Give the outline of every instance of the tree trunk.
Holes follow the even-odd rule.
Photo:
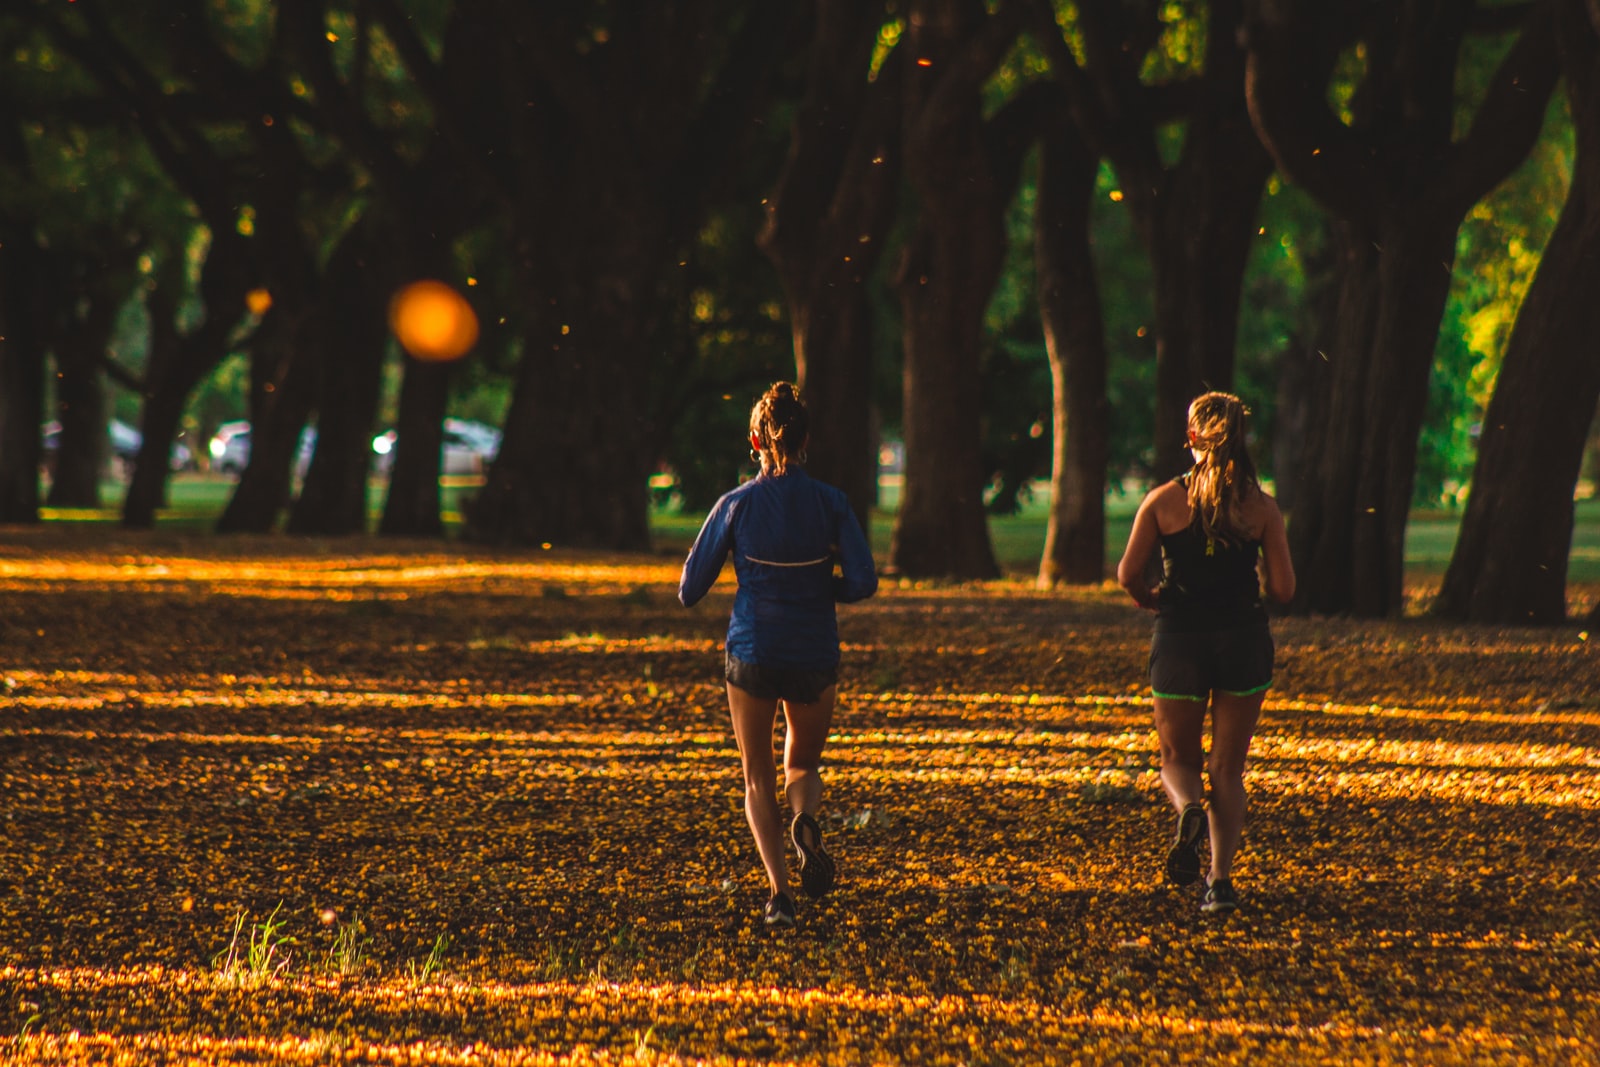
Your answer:
[[[659,456],[658,414],[667,392],[652,378],[665,320],[663,273],[680,261],[765,110],[771,79],[790,45],[794,4],[646,5],[638,19],[622,19],[602,43],[578,56],[562,43],[577,29],[550,5],[508,5],[510,32],[481,51],[483,72],[496,92],[435,96],[455,134],[488,128],[483,108],[510,104],[510,114],[499,116],[513,135],[511,148],[484,163],[497,197],[512,205],[511,252],[531,313],[502,444],[485,485],[469,509],[467,537],[487,543],[559,543],[617,550],[643,550],[649,545],[647,480]],[[547,101],[535,110],[521,102]]]
[[[371,254],[372,246],[360,232],[352,232],[339,244],[324,274],[324,291],[318,295],[317,336],[311,340],[318,352],[316,363],[318,384],[316,445],[300,494],[291,510],[287,528],[290,533],[341,536],[367,531],[367,494],[373,454],[371,445],[381,397],[383,364],[387,348],[387,274]]]
[[[407,359],[398,407],[394,460],[380,530],[385,536],[436,537],[443,533],[440,487],[441,451],[451,365]]]
[[[1245,52],[1238,42],[1242,15],[1239,0],[1214,1],[1209,7],[1206,64],[1197,105],[1190,110],[1180,160],[1160,182],[1160,200],[1144,208],[1154,215],[1147,226],[1154,281],[1156,346],[1155,475],[1159,484],[1190,466],[1186,443],[1188,404],[1203,391],[1232,389],[1241,293],[1261,199],[1274,163],[1252,127],[1244,95]]]
[[[1304,258],[1305,290],[1299,326],[1279,355],[1272,433],[1272,469],[1275,499],[1286,516],[1298,508],[1301,472],[1309,456],[1306,443],[1310,430],[1314,396],[1312,382],[1326,364],[1338,323],[1340,291],[1335,243],[1330,230],[1323,240],[1314,243]]]
[[[313,351],[302,330],[292,330],[281,318],[260,336],[252,353],[251,451],[249,461],[231,498],[216,526],[219,533],[263,533],[272,531],[290,497],[294,464],[301,434],[314,403]],[[276,306],[267,316],[279,314]]]
[[[758,241],[779,272],[788,302],[798,381],[811,418],[808,472],[844,490],[864,527],[877,498],[876,436],[873,425],[872,310],[867,291],[893,219],[900,168],[899,135],[901,75],[897,50],[870,83],[867,76],[884,12],[878,6],[851,0],[827,0],[819,4],[808,69],[806,95],[793,127],[789,154],[777,186],[767,201],[767,225]]]
[[[1563,40],[1563,63],[1571,98],[1578,153],[1569,195],[1517,317],[1485,418],[1466,511],[1434,612],[1447,617],[1494,623],[1557,623],[1566,619],[1566,580],[1574,520],[1574,492],[1600,393],[1600,358],[1595,357],[1595,339],[1600,332],[1600,226],[1600,71],[1597,67],[1595,31],[1573,3]]]
[[[642,551],[649,548],[647,480],[652,469],[654,433],[647,394],[649,335],[639,317],[649,306],[649,268],[643,267],[632,277],[610,276],[570,290],[535,317],[512,397],[501,446],[482,491],[468,508],[469,538],[482,544],[562,544],[618,551]]]
[[[1253,129],[1243,90],[1246,53],[1239,42],[1243,17],[1241,0],[1213,0],[1206,12],[1204,69],[1182,86],[1146,84],[1143,70],[1166,18],[1159,3],[1079,4],[1077,27],[1085,62],[1065,43],[1048,5],[1035,6],[1036,33],[1068,95],[1070,114],[1096,153],[1111,160],[1151,263],[1155,296],[1156,371],[1154,473],[1162,481],[1189,465],[1184,445],[1188,403],[1201,391],[1231,388],[1240,294],[1260,199],[1273,163]],[[1182,120],[1183,137],[1177,161],[1168,163],[1162,142],[1174,119]],[[1176,106],[1165,110],[1156,103],[1162,89],[1175,89]]]
[[[1404,537],[1414,480],[1414,466],[1438,326],[1448,293],[1457,229],[1467,210],[1525,158],[1535,140],[1554,81],[1554,33],[1546,6],[1534,6],[1514,46],[1505,54],[1466,134],[1456,140],[1456,59],[1466,27],[1465,8],[1436,0],[1409,0],[1394,15],[1364,27],[1371,59],[1348,126],[1329,109],[1320,72],[1329,69],[1331,36],[1314,7],[1262,6],[1262,20],[1252,28],[1248,94],[1253,120],[1280,167],[1327,206],[1337,219],[1341,259],[1340,308],[1333,349],[1313,366],[1315,408],[1289,541],[1299,577],[1296,610],[1377,617],[1400,614],[1404,606]]]
[[[1399,614],[1403,607],[1404,536],[1411,503],[1418,435],[1424,411],[1435,336],[1448,293],[1458,218],[1430,217],[1426,207],[1417,204],[1374,234],[1344,227],[1345,266],[1339,329],[1328,362],[1313,366],[1313,394],[1321,400],[1307,442],[1308,464],[1290,535],[1300,573],[1295,606],[1307,611],[1377,617]]]
[[[1072,130],[1048,130],[1041,143],[1035,222],[1035,258],[1041,318],[1052,377],[1052,502],[1037,584],[1048,589],[1060,583],[1095,584],[1103,580],[1105,565],[1105,499],[1109,445],[1108,361],[1099,294],[1090,241],[1089,213],[1099,162]]]
[[[54,508],[100,508],[100,482],[107,472],[110,453],[105,385],[99,360],[109,338],[112,316],[95,316],[105,321],[76,323],[64,330],[56,342],[56,415],[61,427],[46,504]]]
[[[157,509],[165,504],[170,475],[169,464],[156,458],[168,455],[178,432],[184,408],[195,388],[227,356],[230,338],[243,317],[247,296],[255,277],[250,240],[231,232],[214,233],[199,279],[199,293],[206,315],[187,335],[178,332],[180,275],[179,264],[164,264],[166,275],[147,299],[150,322],[150,354],[146,374],[146,389],[141,414],[142,450],[125,498],[122,523],[129,528],[152,528]]]
[[[906,65],[906,165],[918,202],[918,221],[897,268],[895,283],[901,302],[905,354],[903,416],[906,457],[903,490],[891,544],[891,567],[908,576],[983,579],[1000,575],[988,534],[983,497],[985,474],[981,459],[980,363],[984,314],[1005,258],[1004,213],[1014,176],[998,158],[983,116],[980,89],[1017,33],[1005,16],[985,16],[982,5],[961,0],[925,0],[913,7],[905,42],[918,62]]]
[[[28,228],[0,218],[0,524],[33,524],[39,521],[39,473],[42,449],[40,430],[44,406],[44,349],[36,310],[46,300],[37,264],[39,257]]]

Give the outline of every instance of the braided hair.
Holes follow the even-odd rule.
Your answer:
[[[1249,539],[1250,534],[1244,523],[1241,511],[1243,500],[1260,489],[1258,475],[1247,448],[1244,420],[1250,411],[1237,396],[1222,392],[1208,392],[1195,399],[1187,410],[1191,447],[1196,453],[1196,462],[1187,479],[1188,498],[1193,511],[1192,522],[1210,539],[1228,545]]]
[[[762,469],[778,474],[786,473],[791,463],[803,464],[805,460],[805,447],[809,432],[809,416],[795,385],[786,381],[779,381],[771,386],[753,406],[750,418],[750,431],[757,441]]]

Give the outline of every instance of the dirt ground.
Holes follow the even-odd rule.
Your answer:
[[[1276,619],[1279,665],[1247,779],[1253,806],[1236,877],[1242,908],[1228,920],[1202,919],[1196,893],[1162,883],[1172,813],[1160,795],[1144,668],[1150,622],[1111,587],[1042,594],[1017,581],[955,586],[888,583],[875,600],[842,609],[843,694],[826,756],[825,831],[842,870],[839,888],[819,903],[802,898],[798,928],[772,934],[759,921],[766,886],[742,816],[742,790],[719,675],[731,580],[693,611],[676,603],[677,555],[605,557],[559,552],[492,553],[428,544],[0,533],[0,1060],[22,1063],[324,1063],[915,1062],[1600,1063],[1600,636],[1574,626],[1516,631],[1405,620]]]

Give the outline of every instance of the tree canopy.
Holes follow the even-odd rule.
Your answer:
[[[1563,578],[1574,494],[1600,394],[1576,327],[1518,317],[1532,285],[1573,286],[1584,254],[1547,255],[1560,221],[1585,248],[1583,189],[1596,30],[1581,0],[1408,0],[1392,5],[934,0],[488,5],[431,0],[189,0],[161,5],[18,0],[0,20],[0,444],[0,521],[36,521],[41,497],[39,425],[61,422],[49,499],[95,504],[111,414],[141,427],[144,445],[122,508],[128,525],[150,525],[164,497],[172,441],[199,442],[230,418],[252,422],[252,458],[221,521],[227,530],[363,531],[374,433],[398,429],[381,530],[438,535],[441,420],[467,413],[496,423],[504,443],[467,515],[466,536],[487,542],[646,548],[650,476],[670,470],[687,507],[702,507],[741,476],[747,405],[769,380],[797,377],[814,411],[813,472],[845,488],[864,523],[872,521],[881,441],[905,441],[905,476],[889,565],[908,575],[971,577],[995,573],[984,521],[1050,482],[1051,529],[1041,583],[1102,578],[1105,498],[1181,470],[1183,406],[1205,387],[1237,390],[1253,409],[1256,459],[1287,509],[1306,610],[1381,615],[1399,611],[1399,552],[1410,507],[1467,507],[1454,588],[1493,568],[1501,486],[1549,480],[1537,513],[1558,532],[1534,554]],[[408,358],[386,329],[391,295],[421,277],[464,293],[483,327],[476,348],[454,365]],[[1442,599],[1441,609],[1487,619],[1562,618],[1561,580],[1531,605],[1515,581]],[[1541,410],[1571,431],[1529,438],[1501,462],[1480,461],[1479,441]],[[315,454],[300,478],[296,451],[306,425],[317,429]],[[1486,423],[1515,355],[1515,386]]]

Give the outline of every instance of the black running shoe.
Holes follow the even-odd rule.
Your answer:
[[[779,893],[769,899],[764,908],[764,921],[766,926],[773,927],[789,928],[796,925],[796,915],[794,903],[786,893]]]
[[[1167,878],[1176,885],[1185,886],[1193,884],[1200,879],[1201,865],[1199,853],[1199,842],[1208,829],[1207,814],[1202,804],[1190,803],[1183,808],[1178,818],[1175,840],[1167,856],[1165,867]]]
[[[1233,912],[1237,906],[1237,897],[1229,879],[1215,879],[1208,884],[1202,906],[1202,911],[1209,914],[1224,914]]]
[[[820,898],[832,888],[835,880],[836,870],[834,862],[823,846],[820,826],[812,816],[804,812],[795,814],[791,827],[791,836],[800,859],[801,886],[811,898]]]

